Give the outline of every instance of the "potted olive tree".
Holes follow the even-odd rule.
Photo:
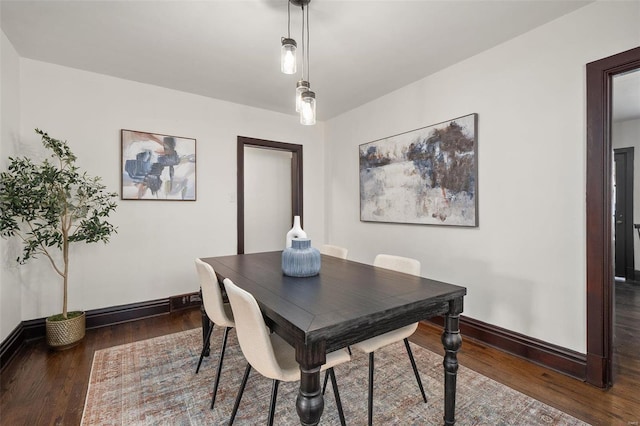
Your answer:
[[[63,290],[62,313],[46,319],[47,343],[55,349],[63,349],[73,346],[81,341],[85,333],[85,313],[81,311],[68,312],[69,247],[71,243],[108,242],[110,235],[117,230],[106,219],[116,209],[116,193],[107,192],[99,177],[90,177],[75,165],[76,157],[71,151],[66,141],[55,139],[39,129],[34,130],[41,136],[44,147],[52,152],[51,159],[46,159],[38,164],[27,158],[9,158],[8,170],[0,174],[0,236],[7,238],[15,237],[22,242],[23,250],[16,262],[23,264],[32,258],[42,255],[48,259],[56,273],[62,278]]]

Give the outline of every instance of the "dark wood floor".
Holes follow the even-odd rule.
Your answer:
[[[508,386],[593,425],[613,425],[636,426],[640,425],[640,284],[616,283],[616,305],[614,359],[614,385],[609,389],[603,390],[484,345],[469,339],[463,341],[463,345],[458,357],[461,364]],[[437,337],[441,330],[435,326],[421,324],[419,332],[413,335],[413,341],[439,354],[444,354],[441,343]]]
[[[191,309],[167,315],[89,331],[82,344],[65,352],[50,352],[43,341],[37,341],[24,348],[1,375],[0,420],[1,425],[76,425],[80,423],[87,387],[93,354],[95,350],[194,328],[201,326],[199,311]],[[616,287],[617,293],[616,326],[615,384],[610,390],[602,390],[466,338],[459,354],[461,364],[594,425],[640,425],[640,334],[638,328],[640,321],[640,286],[620,283]],[[422,324],[411,340],[442,355],[439,327],[428,324]]]

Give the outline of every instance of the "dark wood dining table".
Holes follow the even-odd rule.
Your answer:
[[[283,275],[281,267],[281,251],[200,258],[213,267],[220,282],[227,278],[253,295],[258,303],[268,326],[295,348],[296,358],[300,366],[301,376],[296,407],[302,425],[315,425],[319,422],[324,405],[320,379],[320,368],[325,362],[328,353],[415,322],[440,315],[444,315],[444,328],[442,340],[445,351],[444,360],[444,423],[452,426],[455,422],[455,398],[458,363],[456,355],[462,343],[459,331],[459,316],[463,309],[463,297],[467,294],[464,287],[384,269],[353,261],[322,255],[320,273],[312,277],[299,278]]]

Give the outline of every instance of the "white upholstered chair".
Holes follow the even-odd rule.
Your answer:
[[[321,246],[320,251],[323,254],[335,257],[342,259],[346,259],[347,257],[348,249],[338,246],[325,244]]]
[[[212,266],[196,258],[195,263],[199,281],[201,287],[203,303],[205,311],[209,319],[210,325],[208,332],[206,336],[196,371],[198,373],[205,353],[210,344],[210,340],[214,325],[225,327],[223,341],[219,358],[218,363],[211,404],[211,408],[213,409],[216,398],[227,340],[230,329],[235,326],[232,310],[229,303],[224,303],[220,285],[214,270]]]
[[[281,381],[290,382],[300,380],[300,369],[295,357],[295,349],[275,333],[271,333],[265,322],[258,304],[251,294],[235,285],[231,280],[225,279],[223,283],[233,310],[238,338],[241,349],[248,362],[245,372],[233,409],[229,425],[233,424],[252,366],[262,375],[273,380],[271,399],[268,420],[269,425],[273,424],[278,387]],[[344,415],[333,370],[334,366],[351,360],[349,355],[344,349],[326,354],[326,362],[320,370],[328,370],[331,377],[341,424],[345,424]]]
[[[357,350],[369,354],[369,387],[368,410],[368,424],[372,426],[373,408],[373,385],[374,351],[380,348],[403,340],[422,396],[425,403],[427,402],[426,396],[423,387],[415,362],[408,340],[408,337],[412,335],[418,327],[418,323],[414,323],[358,343],[351,346],[352,350]],[[378,254],[374,261],[374,266],[414,275],[420,276],[420,262],[414,259],[403,257],[384,254]]]

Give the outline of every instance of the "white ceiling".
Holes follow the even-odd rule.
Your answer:
[[[298,77],[279,73],[280,38],[287,34],[287,0],[143,1],[20,1],[0,0],[1,28],[22,57],[48,62],[285,113],[293,114],[293,93]],[[312,0],[310,4],[310,21],[311,85],[317,96],[319,120],[326,120],[422,78],[586,5],[592,1],[568,0],[468,0],[418,1]],[[300,42],[300,9],[292,6],[292,36]]]

